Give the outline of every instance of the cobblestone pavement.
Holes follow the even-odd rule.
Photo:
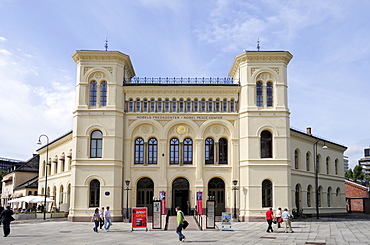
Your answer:
[[[243,222],[233,223],[233,231],[184,231],[186,238],[185,244],[199,244],[203,245],[210,244],[357,244],[370,244],[370,216],[363,215],[362,217],[332,218],[308,219],[295,221],[291,224],[295,233],[285,233],[283,228],[275,229],[273,233],[266,233],[267,223],[263,222]],[[0,236],[0,244],[50,244],[54,245],[59,244],[114,244],[182,244],[177,239],[177,235],[174,230],[168,231],[155,230],[143,231],[135,231],[131,232],[131,223],[125,223],[115,222],[111,228],[111,232],[105,232],[102,230],[98,233],[92,232],[93,223],[85,222],[69,222],[65,220],[29,220],[27,221],[14,221],[11,225],[11,234],[7,237]]]

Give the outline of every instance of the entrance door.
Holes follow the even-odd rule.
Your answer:
[[[220,217],[225,210],[225,185],[223,180],[219,178],[214,178],[210,180],[208,184],[208,196],[210,196],[214,197],[215,203],[215,215]]]
[[[144,178],[140,179],[137,184],[137,207],[147,207],[148,215],[152,215],[152,204],[154,192],[154,185],[153,181],[149,178]]]
[[[190,210],[189,195],[189,182],[184,178],[178,178],[174,180],[172,188],[173,199],[172,208],[172,214],[175,214],[175,210],[174,212],[175,207],[180,206],[182,211],[185,213],[183,214],[189,214]]]

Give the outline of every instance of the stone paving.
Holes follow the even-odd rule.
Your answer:
[[[309,219],[295,221],[291,224],[295,233],[285,233],[283,228],[275,229],[273,233],[266,233],[267,223],[263,222],[245,222],[233,223],[232,227],[234,231],[184,231],[186,238],[185,244],[199,244],[203,245],[210,244],[357,244],[370,244],[370,216],[363,215],[362,217],[331,218]],[[69,222],[64,219],[54,220],[39,220],[17,221],[12,222],[11,227],[11,234],[7,237],[0,236],[0,244],[50,244],[54,245],[61,244],[166,244],[182,244],[177,239],[177,235],[174,230],[166,231],[157,230],[141,231],[135,231],[131,232],[131,223],[114,222],[110,232],[105,232],[102,230],[98,233],[92,232],[93,223],[85,222]],[[219,227],[221,223],[216,223]]]

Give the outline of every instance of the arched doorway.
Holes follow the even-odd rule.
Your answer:
[[[220,178],[214,178],[210,180],[208,184],[208,196],[210,196],[214,197],[215,203],[215,215],[221,216],[223,214],[221,213],[225,211],[225,185],[224,181]]]
[[[137,184],[137,202],[136,206],[139,207],[147,207],[148,215],[152,215],[152,206],[154,191],[154,182],[149,178],[145,177],[140,179]]]
[[[172,208],[172,213],[175,214],[174,210],[176,206],[180,206],[184,214],[189,214],[190,210],[189,195],[189,182],[185,178],[179,177],[181,178],[178,178],[173,181],[172,190],[173,199]]]

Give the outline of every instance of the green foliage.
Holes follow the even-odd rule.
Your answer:
[[[344,175],[346,178],[353,178],[353,173],[352,169],[350,169],[346,171]]]
[[[362,166],[360,165],[356,165],[354,169],[353,170],[353,178],[363,180],[365,176],[364,175],[362,172]]]

